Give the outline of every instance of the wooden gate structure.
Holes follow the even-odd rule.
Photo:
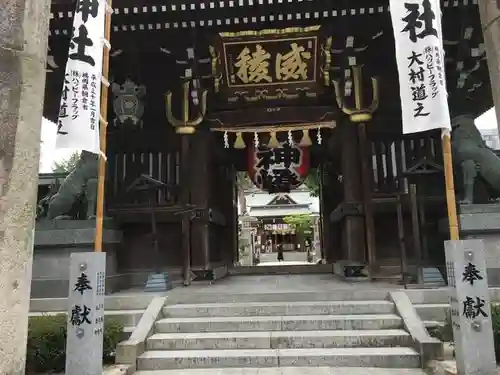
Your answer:
[[[150,210],[148,199],[125,191],[143,173],[170,186],[157,191],[155,203],[162,267],[181,267],[187,250],[192,270],[208,271],[222,265],[233,265],[238,259],[235,172],[248,170],[248,147],[286,148],[290,143],[309,148],[310,167],[320,170],[323,256],[329,262],[342,260],[359,264],[383,265],[400,258],[403,247],[410,262],[437,262],[444,256],[438,230],[438,219],[446,216],[443,175],[439,133],[431,132],[405,136],[401,135],[401,114],[393,35],[387,0],[332,1],[324,0],[114,0],[112,23],[109,113],[106,192],[106,213],[121,223],[125,235],[119,254],[119,266],[125,269],[154,269],[158,260],[148,239]],[[441,0],[446,61],[446,76],[452,112],[478,115],[493,106],[477,4],[477,0]],[[53,0],[44,113],[47,118],[56,122],[75,5],[75,0]],[[355,97],[359,93],[373,115],[366,125],[366,140],[361,139],[357,126],[346,113],[355,108]],[[197,208],[184,226],[181,212],[186,204]],[[367,167],[368,173],[363,180],[363,165]],[[286,180],[278,188],[286,190]]]

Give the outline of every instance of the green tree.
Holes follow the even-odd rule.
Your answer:
[[[295,230],[299,235],[303,236],[307,234],[312,233],[313,218],[309,214],[297,214],[284,217],[283,220],[286,224],[293,226]]]
[[[310,170],[308,175],[305,180],[304,183],[310,191],[310,195],[313,197],[318,197],[320,193],[320,180],[319,169],[314,168]]]
[[[54,162],[53,165],[52,169],[54,173],[68,173],[72,171],[76,166],[76,165],[80,158],[80,152],[75,152],[72,154],[67,158],[58,162]]]

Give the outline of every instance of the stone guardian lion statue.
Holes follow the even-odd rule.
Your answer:
[[[476,178],[480,176],[485,181],[496,191],[500,193],[500,158],[485,143],[479,131],[474,124],[474,117],[467,115],[456,116],[452,121],[452,146],[453,160],[455,164],[460,165],[463,177],[464,191],[463,204],[472,204],[474,199],[474,187]]]
[[[83,150],[80,156],[80,158],[75,167],[66,178],[61,185],[57,193],[49,199],[46,219],[70,219],[73,217],[69,213],[80,196],[85,195],[87,203],[87,219],[94,218],[96,213],[97,184],[98,182],[98,155]]]

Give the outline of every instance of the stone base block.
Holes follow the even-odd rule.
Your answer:
[[[459,213],[460,235],[461,239],[482,239],[484,243],[485,258],[487,267],[488,286],[500,286],[500,257],[497,255],[500,254],[500,204],[472,204],[470,205],[461,205],[459,208]],[[439,228],[444,232],[447,232],[447,220],[443,220]]]
[[[213,281],[221,279],[229,275],[229,269],[227,265],[219,263],[220,264],[211,264],[205,269],[199,269],[193,268],[192,271],[195,276],[195,281]]]
[[[61,220],[57,221],[43,221],[36,224],[35,233],[35,245],[34,249],[31,294],[32,298],[66,297],[68,293],[68,282],[69,276],[70,254],[76,252],[88,252],[94,250],[95,230],[95,220]],[[122,237],[121,231],[116,227],[112,221],[106,220],[104,225],[103,238],[103,250],[107,253],[106,262],[106,293],[110,293],[120,289],[120,278],[117,272],[116,251]]]
[[[223,266],[215,267],[212,271],[213,280],[216,280],[224,278],[228,275],[229,271],[228,270],[228,266],[226,265],[221,265]]]
[[[351,281],[367,281],[369,278],[368,269],[366,265],[361,263],[348,261],[336,261],[333,266],[333,271],[335,275],[345,278]]]

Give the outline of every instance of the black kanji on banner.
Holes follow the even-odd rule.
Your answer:
[[[413,103],[414,101],[413,116],[414,118],[419,117],[424,117],[429,115],[430,113],[426,111],[424,106],[423,101],[428,98],[427,89],[425,83],[425,79],[423,65],[422,54],[412,51],[412,55],[406,58],[408,61],[409,75],[408,75],[412,97]]]
[[[97,0],[77,0],[77,4],[76,11],[77,13],[81,13],[81,16],[84,23],[88,21],[89,15],[93,18],[97,17],[99,8],[99,1]]]
[[[94,43],[88,36],[88,31],[85,25],[81,24],[78,30],[78,36],[73,29],[73,36],[70,43],[70,48],[75,49],[76,47],[76,52],[70,54],[69,57],[70,59],[79,61],[90,64],[91,66],[95,66],[95,62],[92,56],[85,54],[86,47],[90,47],[94,45]]]
[[[436,17],[431,5],[430,0],[422,0],[422,13],[420,10],[420,5],[415,3],[405,3],[404,5],[408,13],[402,20],[407,24],[401,31],[404,32],[408,32],[410,40],[414,43],[416,43],[418,39],[422,39],[428,36],[438,36],[436,28],[434,24]]]

